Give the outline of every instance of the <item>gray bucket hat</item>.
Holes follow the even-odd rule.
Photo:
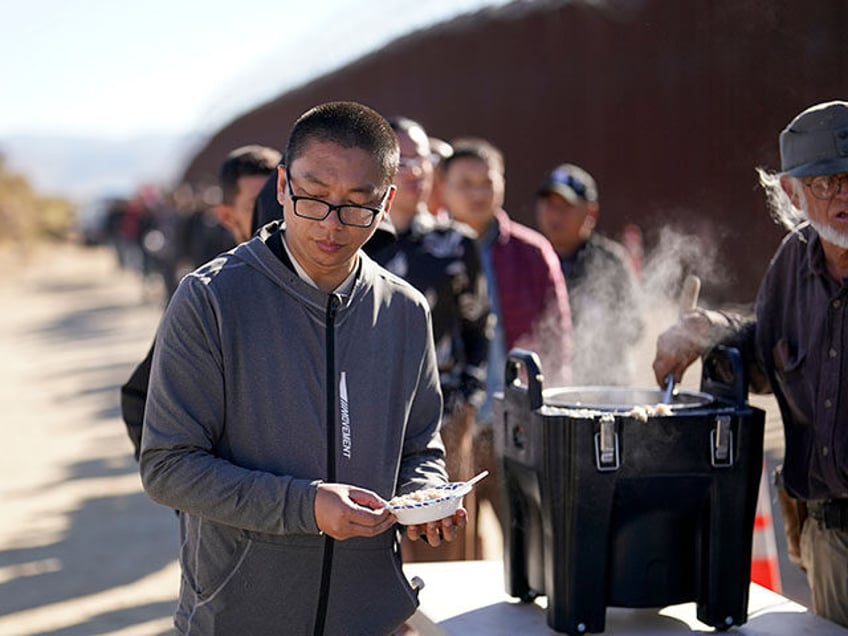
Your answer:
[[[848,172],[848,101],[830,101],[811,106],[796,116],[780,134],[781,171],[795,177],[836,174]]]

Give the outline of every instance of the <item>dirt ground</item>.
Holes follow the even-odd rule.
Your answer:
[[[3,521],[0,525],[0,636],[89,636],[93,634],[132,636],[169,634],[178,581],[176,520],[174,513],[151,502],[144,495],[119,410],[119,387],[148,349],[161,313],[162,299],[156,285],[143,284],[135,273],[118,270],[113,254],[107,249],[61,246],[28,254],[0,251],[0,419],[6,443],[0,468],[0,497]],[[666,316],[660,315],[651,319],[644,346],[638,351],[639,382],[652,382],[648,373],[655,335],[669,323]],[[782,456],[782,441],[771,398],[753,400],[770,411],[767,436],[768,462],[773,465]],[[783,558],[784,594],[806,605],[809,596],[802,578]],[[500,557],[500,531],[490,518],[485,545],[489,559]],[[697,381],[697,371],[692,370],[687,382]],[[775,508],[775,528],[780,528]]]
[[[3,522],[0,526],[0,635],[74,635],[109,634],[127,636],[169,633],[178,580],[175,514],[149,501],[143,493],[119,411],[119,387],[146,352],[160,316],[160,304],[147,300],[137,275],[118,271],[110,251],[62,247],[30,254],[23,263],[20,255],[4,254],[0,290],[0,404],[6,441],[0,471]]]

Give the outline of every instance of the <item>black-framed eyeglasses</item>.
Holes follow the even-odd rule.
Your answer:
[[[832,175],[823,175],[814,177],[808,180],[802,180],[803,185],[809,188],[813,195],[817,198],[823,200],[828,200],[834,197],[841,190],[843,185],[848,179],[848,173]]]
[[[378,215],[383,212],[389,193],[388,188],[377,208],[373,207],[351,204],[333,205],[321,199],[295,195],[292,188],[290,174],[287,169],[286,174],[287,186],[292,203],[294,214],[302,218],[318,221],[324,220],[335,210],[341,223],[349,226],[367,228],[371,226]]]

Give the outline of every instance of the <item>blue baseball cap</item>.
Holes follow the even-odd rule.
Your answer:
[[[599,199],[597,189],[594,179],[587,171],[573,164],[561,164],[552,170],[547,176],[537,192],[537,196],[545,196],[551,193],[557,193],[572,205],[576,204],[580,199],[590,202],[595,202]]]

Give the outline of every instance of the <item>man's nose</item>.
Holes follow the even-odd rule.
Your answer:
[[[340,215],[340,208],[334,208],[326,217],[318,222],[325,226],[333,229],[342,227],[345,225],[341,222]]]

